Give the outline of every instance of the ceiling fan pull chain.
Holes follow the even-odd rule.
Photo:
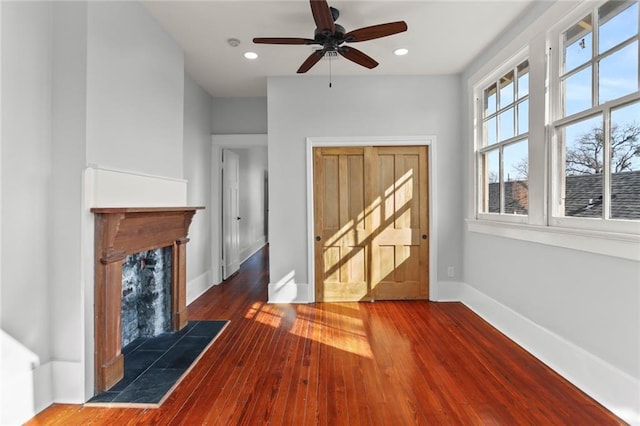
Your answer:
[[[332,88],[332,58],[333,57],[329,56],[329,88]]]

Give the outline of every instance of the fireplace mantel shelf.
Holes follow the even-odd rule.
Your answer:
[[[186,207],[95,207],[90,209],[95,216],[95,320],[96,392],[105,391],[122,378],[124,371],[121,350],[121,331],[122,262],[127,255],[162,247],[172,246],[171,321],[173,330],[179,330],[187,324],[186,293],[186,245],[189,226],[196,211],[205,207],[184,206]]]
[[[194,211],[204,209],[204,206],[184,206],[182,207],[97,207],[91,208],[91,212],[98,214],[107,214],[130,213],[145,213],[168,212],[175,212]]]

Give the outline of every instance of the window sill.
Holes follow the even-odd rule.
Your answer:
[[[620,233],[585,230],[580,230],[569,228],[512,223],[485,220],[467,219],[467,231],[533,242],[543,244],[632,260],[640,261],[640,235],[624,234]]]

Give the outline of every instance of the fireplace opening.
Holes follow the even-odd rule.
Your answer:
[[[171,330],[171,313],[172,247],[169,246],[128,255],[123,262],[122,269],[122,307],[121,311],[122,347],[124,347],[139,337],[154,337]]]

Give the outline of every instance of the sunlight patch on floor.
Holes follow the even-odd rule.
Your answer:
[[[297,321],[312,321],[317,324],[320,323],[322,331],[319,336],[314,335],[310,336],[302,336],[333,348],[361,356],[366,358],[373,359],[373,354],[369,343],[367,334],[362,320],[358,316],[347,315],[339,312],[345,308],[353,310],[357,303],[331,303],[329,309],[318,309],[309,305],[302,305],[297,307],[298,315]],[[302,327],[294,327],[291,331],[292,334],[301,335],[297,331]],[[333,307],[336,307],[335,312],[331,312]]]

